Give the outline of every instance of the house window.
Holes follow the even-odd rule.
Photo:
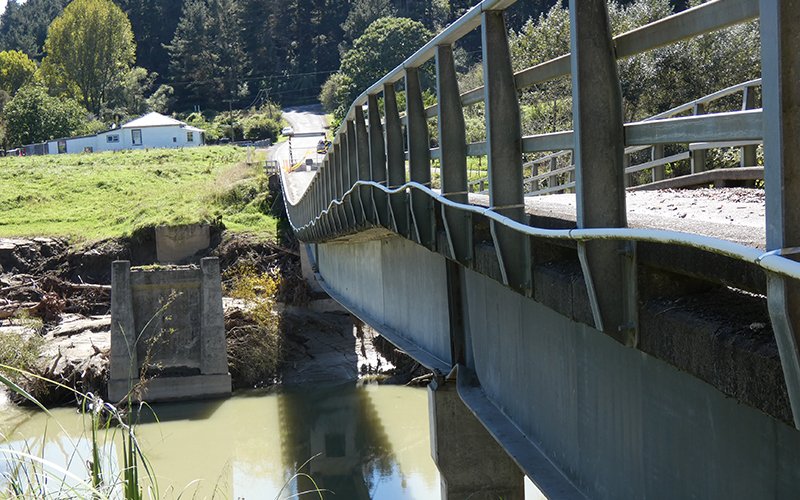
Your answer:
[[[192,131],[188,131],[187,134],[187,142],[194,142],[193,140],[194,136]]]
[[[173,143],[176,143],[177,142],[177,138],[175,137],[173,137]]]
[[[67,152],[67,144],[66,140],[59,140],[57,144],[58,154],[63,154]]]
[[[120,138],[118,134],[115,134],[111,135],[107,135],[106,137],[107,143],[118,143],[120,142]]]
[[[132,139],[132,143],[135,147],[137,145],[142,145],[142,131],[139,129],[134,129],[131,131]]]

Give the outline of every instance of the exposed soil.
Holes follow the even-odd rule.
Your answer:
[[[13,332],[23,337],[40,336],[44,339],[41,358],[34,370],[40,375],[82,392],[105,394],[110,343],[110,267],[114,260],[131,260],[133,265],[147,265],[155,263],[154,239],[150,231],[143,231],[131,238],[103,241],[81,249],[76,249],[63,240],[46,238],[24,239],[0,239],[0,335]],[[208,256],[218,256],[224,280],[229,278],[227,271],[245,263],[264,273],[278,273],[283,278],[276,297],[281,306],[283,345],[283,362],[278,374],[260,385],[280,383],[317,383],[328,377],[353,380],[367,376],[401,374],[393,380],[403,384],[420,372],[391,349],[380,344],[395,362],[390,362],[375,348],[374,335],[363,336],[363,328],[356,328],[351,315],[344,313],[313,313],[303,308],[320,294],[311,293],[301,274],[299,253],[295,250],[255,236],[216,231],[211,248],[193,260]],[[55,405],[75,401],[71,391],[28,379],[25,384],[44,404]],[[225,299],[227,333],[247,323],[246,303]],[[252,386],[236,380],[234,373],[234,387]]]

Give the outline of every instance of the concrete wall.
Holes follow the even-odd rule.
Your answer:
[[[488,277],[462,268],[468,367],[476,373],[483,393],[514,427],[524,434],[529,451],[542,454],[587,498],[795,498],[800,488],[800,432],[749,406],[742,405],[701,380],[647,354],[625,346],[589,326],[574,321],[533,300],[528,299]],[[387,327],[409,344],[450,360],[444,258],[400,237],[384,237],[380,240],[319,244],[318,261],[324,285],[377,330]],[[472,409],[485,423],[496,416],[476,403]],[[544,492],[564,485],[548,478],[541,485]],[[508,427],[489,429],[496,435],[509,436]],[[536,483],[536,474],[526,470]]]
[[[471,363],[487,396],[590,498],[794,498],[800,487],[800,433],[773,418],[726,397],[715,388],[651,356],[623,346],[593,328],[574,322],[480,274],[464,269],[471,355]]]
[[[159,263],[176,263],[184,260],[209,247],[210,243],[210,225],[206,224],[187,224],[189,225],[169,226],[156,226],[155,232],[157,259]]]
[[[217,258],[204,258],[199,267],[131,269],[129,261],[116,261],[112,264],[111,339],[110,376],[108,394],[111,401],[118,401],[127,395],[138,383],[141,375],[148,379],[143,390],[143,398],[150,402],[165,400],[215,397],[231,394],[231,381],[228,372],[219,263]]]
[[[418,346],[446,363],[450,362],[449,324],[445,267],[445,259],[439,255],[399,237],[391,236],[379,240],[319,244],[317,256],[320,274],[332,293],[340,301],[358,305],[358,316],[379,331],[390,329],[409,339],[413,339]]]

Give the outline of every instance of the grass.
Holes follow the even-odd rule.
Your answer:
[[[159,149],[138,151],[0,158],[0,237],[61,236],[77,241],[89,241],[129,235],[139,228],[163,224],[180,224],[221,221],[234,231],[248,231],[275,235],[276,221],[261,210],[265,202],[265,182],[258,161],[252,167],[245,164],[246,150],[230,146],[207,146],[195,148],[172,150]]]

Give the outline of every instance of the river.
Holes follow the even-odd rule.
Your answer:
[[[285,498],[314,486],[309,480],[291,478],[299,470],[308,473],[318,487],[336,493],[330,498],[351,499],[436,499],[440,497],[438,472],[430,456],[426,390],[393,386],[356,386],[349,384],[332,387],[282,391],[278,394],[259,392],[240,393],[227,400],[157,405],[153,409],[159,420],[140,424],[136,432],[144,453],[156,474],[160,498],[177,498],[182,491],[184,498],[209,498],[216,492],[216,498],[239,499],[262,499]],[[80,477],[86,477],[85,461],[89,458],[88,418],[66,408],[53,410],[51,418],[42,413],[5,407],[0,418],[0,431],[9,438],[0,448],[24,449],[25,441],[31,453],[61,466]],[[104,450],[108,457],[121,456],[121,440],[107,439]],[[9,468],[10,460],[0,454],[0,474]],[[316,495],[306,495],[301,498],[320,498]]]

